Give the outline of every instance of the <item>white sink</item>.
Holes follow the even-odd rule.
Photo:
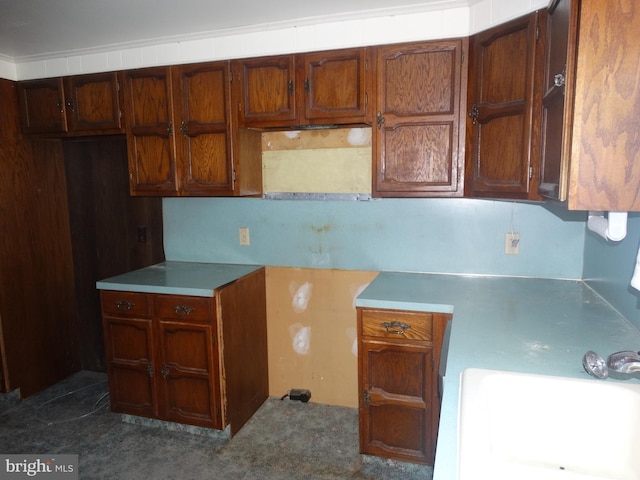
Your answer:
[[[574,480],[601,479],[640,480],[640,384],[592,379],[579,379],[480,369],[466,369],[461,376],[458,425],[458,480]]]

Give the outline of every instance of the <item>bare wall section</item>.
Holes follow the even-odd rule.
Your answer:
[[[311,390],[313,402],[358,408],[357,386],[357,344],[355,298],[370,281],[376,276],[375,272],[268,267],[267,272],[267,305],[270,396],[282,396],[292,388],[306,388]]]

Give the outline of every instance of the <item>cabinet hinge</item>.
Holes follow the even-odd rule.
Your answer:
[[[237,175],[236,170],[233,170],[232,173],[232,180],[235,184],[237,177]]]
[[[229,81],[232,82],[233,80],[233,71],[229,71]]]
[[[540,39],[540,29],[539,25],[536,25],[536,41],[537,43]]]
[[[534,175],[534,171],[533,166],[529,166],[529,180],[532,180]]]
[[[464,65],[465,57],[464,52],[462,52],[461,55],[461,65]]]
[[[368,94],[369,93],[365,92],[365,106],[368,106]]]
[[[121,87],[120,86],[120,82],[118,81],[116,81],[116,90],[119,91],[120,91]]]
[[[366,59],[365,61],[365,71],[368,71],[369,69],[368,61]]]

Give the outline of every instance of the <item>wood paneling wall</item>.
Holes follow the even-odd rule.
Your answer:
[[[62,379],[80,369],[76,323],[72,256],[63,158],[61,143],[56,141],[28,141],[20,133],[17,97],[14,81],[0,80],[0,209],[0,347],[3,367],[2,386],[6,392],[19,388],[22,397],[28,396]]]
[[[123,135],[64,140],[64,152],[75,274],[75,285],[77,301],[77,327],[81,341],[80,353],[83,369],[105,371],[104,348],[99,294],[95,287],[96,281],[164,261],[162,221],[162,199],[158,197],[130,197],[129,190],[126,139]]]

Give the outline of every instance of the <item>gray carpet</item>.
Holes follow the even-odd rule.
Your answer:
[[[229,440],[226,435],[203,428],[190,431],[176,431],[160,426],[147,426],[124,422],[122,415],[109,412],[105,375],[93,372],[81,372],[43,392],[20,402],[0,402],[0,453],[78,454],[80,479],[150,480],[155,479],[278,480],[296,478],[316,480],[327,479],[364,479],[397,480],[431,479],[433,470],[429,467],[359,455],[358,450],[357,409],[269,398],[233,439]]]

